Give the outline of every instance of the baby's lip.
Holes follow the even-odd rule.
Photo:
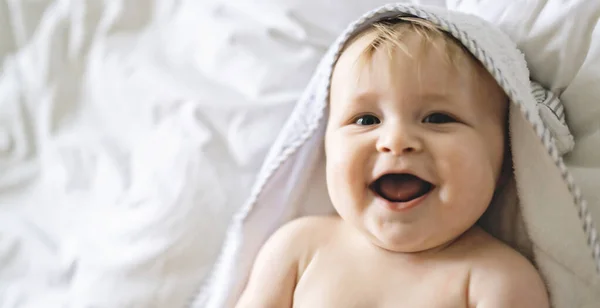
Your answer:
[[[369,185],[369,189],[379,196],[390,202],[399,203],[409,202],[425,195],[434,189],[435,185],[411,173],[386,173],[379,177]]]
[[[407,169],[403,168],[401,169],[389,169],[385,171],[378,174],[371,182],[369,186],[374,185],[372,184],[376,182],[386,175],[401,174],[411,175],[431,184],[431,185],[435,186],[435,184],[426,175],[425,177],[420,174],[419,174],[412,169]]]

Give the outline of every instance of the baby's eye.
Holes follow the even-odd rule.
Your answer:
[[[446,123],[450,123],[457,122],[452,116],[442,113],[432,113],[423,120],[424,123],[442,124]]]
[[[365,126],[380,124],[382,122],[376,116],[370,115],[364,115],[359,117],[354,120],[354,124]]]

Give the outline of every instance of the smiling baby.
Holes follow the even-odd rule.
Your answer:
[[[480,307],[549,307],[548,299],[544,284],[532,264],[524,257],[477,226],[477,222],[488,207],[509,171],[510,152],[507,147],[507,120],[508,98],[489,73],[461,44],[429,22],[422,19],[403,17],[378,22],[363,31],[347,43],[334,67],[329,98],[329,115],[325,137],[327,189],[338,216],[306,217],[292,221],[278,230],[263,247],[256,260],[246,288],[237,307]]]

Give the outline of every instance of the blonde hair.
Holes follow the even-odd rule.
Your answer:
[[[413,17],[400,16],[395,18],[383,20],[374,24],[368,29],[364,31],[351,40],[346,46],[348,46],[360,37],[368,33],[374,33],[375,38],[365,48],[358,57],[356,65],[359,70],[363,69],[372,59],[376,51],[384,51],[392,61],[397,50],[402,51],[405,55],[413,59],[419,56],[412,54],[403,40],[410,35],[415,35],[420,38],[421,50],[426,50],[426,48],[434,48],[441,52],[445,57],[446,62],[455,68],[463,68],[461,64],[466,60],[481,67],[480,62],[476,60],[473,56],[457,39],[443,31],[440,27],[427,20],[419,18]]]

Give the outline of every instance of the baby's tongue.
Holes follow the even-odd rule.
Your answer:
[[[379,181],[379,194],[385,198],[392,201],[401,202],[408,201],[420,196],[425,189],[426,183],[422,180],[415,176],[406,174],[390,174],[382,177]]]

